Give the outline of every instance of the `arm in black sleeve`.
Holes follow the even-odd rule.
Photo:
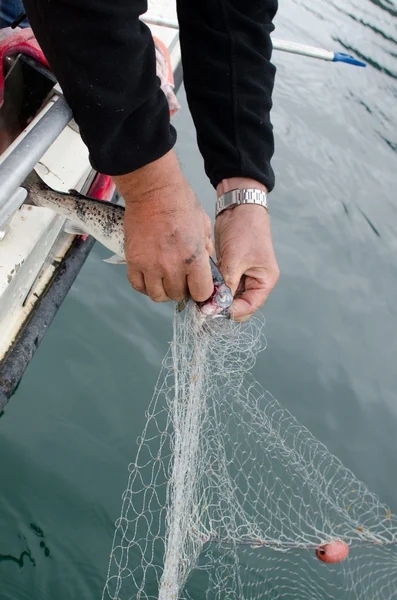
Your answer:
[[[274,175],[269,162],[275,150],[270,115],[275,69],[270,60],[272,47],[270,34],[273,29],[272,21],[277,11],[277,0],[178,0],[178,13],[185,86],[190,109],[195,123],[199,147],[204,159],[206,172],[215,188],[223,178],[238,177],[249,177],[261,182],[271,190],[274,185]]]
[[[64,92],[65,97],[72,109],[83,139],[89,148],[91,163],[96,170],[109,175],[121,175],[135,170],[161,157],[171,149],[175,142],[175,131],[170,124],[168,104],[156,76],[155,49],[150,31],[138,18],[147,8],[146,0],[24,0],[29,19],[36,36]]]

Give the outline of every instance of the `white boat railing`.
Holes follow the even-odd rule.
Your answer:
[[[16,189],[16,190],[9,199],[8,201],[0,205],[0,242],[3,240],[7,232],[8,224],[13,216],[16,210],[20,208],[24,202],[27,196],[28,191],[20,187]]]
[[[47,111],[24,137],[17,144],[0,165],[0,212],[4,211],[7,205],[13,197],[16,189],[20,186],[45,153],[72,119],[72,111],[63,96],[59,96]]]

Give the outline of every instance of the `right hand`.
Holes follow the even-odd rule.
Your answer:
[[[171,299],[177,301],[189,295],[196,301],[204,301],[210,297],[213,291],[213,283],[209,260],[214,251],[210,218],[204,211],[190,186],[181,172],[175,153],[171,151],[163,157],[132,173],[113,178],[125,201],[126,209],[124,222],[125,236],[125,251],[128,268],[128,276],[133,288],[157,302],[164,302]]]

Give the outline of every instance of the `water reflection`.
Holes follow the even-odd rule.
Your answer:
[[[26,549],[21,552],[18,557],[11,554],[6,554],[0,553],[0,563],[5,562],[10,562],[17,565],[21,568],[25,567],[26,558],[34,566],[36,566],[36,563],[33,557],[30,549],[28,548],[26,538],[23,536],[17,536],[25,542]]]

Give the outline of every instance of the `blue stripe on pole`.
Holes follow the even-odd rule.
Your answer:
[[[367,67],[366,63],[359,60],[348,54],[340,52],[335,52],[334,55],[333,62],[342,62],[353,65],[361,67]]]

